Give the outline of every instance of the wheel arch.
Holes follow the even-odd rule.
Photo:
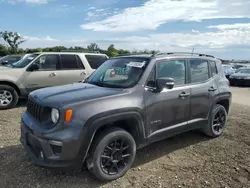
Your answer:
[[[215,104],[219,104],[222,105],[225,109],[227,113],[229,113],[230,105],[230,100],[228,99],[222,99],[216,102],[218,103]]]
[[[228,93],[224,93],[219,96],[215,102],[215,104],[219,104],[223,106],[226,110],[226,111],[229,115],[230,111],[230,108],[232,100],[232,93],[230,92],[226,92]]]
[[[13,87],[17,92],[20,97],[21,93],[21,92],[17,85],[10,81],[0,81],[0,85],[7,85]]]
[[[141,114],[135,111],[131,111],[129,112],[124,112],[118,113],[111,115],[103,117],[96,119],[94,123],[93,122],[93,126],[95,129],[94,135],[95,135],[105,129],[113,127],[118,127],[123,129],[130,133],[133,137],[134,138],[137,145],[140,145],[140,143],[145,137],[145,133],[143,117],[142,119]]]
[[[93,141],[97,136],[97,135],[102,133],[103,130],[115,127],[121,128],[130,133],[134,139],[136,143],[137,148],[138,148],[142,145],[146,138],[144,125],[143,116],[137,111],[128,111],[124,112],[121,112],[112,114],[107,116],[108,115],[97,115],[89,119],[86,123],[83,129],[84,134],[86,138],[83,138],[83,141],[81,149],[79,153],[82,159],[82,162],[84,162],[86,158]]]

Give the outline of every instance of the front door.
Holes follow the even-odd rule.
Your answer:
[[[87,73],[84,66],[82,62],[78,56],[73,54],[62,54],[60,55],[61,61],[61,70],[59,75],[58,76],[60,80],[59,86],[60,85],[62,85],[74,83],[82,81],[87,77]]]
[[[186,60],[182,59],[175,59],[173,60],[162,60],[156,63],[156,65],[149,78],[145,90],[144,96],[146,112],[147,128],[147,137],[155,136],[159,138],[167,132],[179,127],[186,125],[189,119],[190,101],[190,86],[186,85],[187,81],[187,72],[186,70],[187,64]],[[162,77],[169,77],[174,78],[175,84],[173,89],[165,89],[160,92],[155,92],[155,80]]]
[[[44,54],[46,55],[42,55],[35,60],[32,64],[38,65],[37,66],[38,70],[29,71],[29,67],[27,70],[23,76],[23,77],[21,82],[23,83],[24,87],[28,93],[41,88],[57,85],[59,85],[60,81],[59,75],[61,66],[60,63],[60,59],[58,55],[54,54]]]

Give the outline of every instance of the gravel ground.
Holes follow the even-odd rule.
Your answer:
[[[136,161],[134,166],[123,178],[106,184],[102,184],[91,177],[87,171],[61,173],[55,172],[32,165],[24,153],[19,142],[20,130],[19,126],[20,118],[20,114],[24,111],[24,107],[20,107],[10,110],[4,111],[0,111],[0,187],[4,188],[13,187],[33,187],[41,187],[45,188],[50,187],[72,188],[79,187],[146,187],[154,188],[161,187],[177,188],[186,187],[210,187],[215,188],[219,187],[224,188],[232,187],[237,188],[250,188],[250,130],[249,126],[250,118],[250,91],[246,88],[232,88],[233,94],[233,104],[230,118],[223,136],[215,139],[209,139],[202,134],[197,132],[190,132],[151,145],[139,151],[138,150]]]

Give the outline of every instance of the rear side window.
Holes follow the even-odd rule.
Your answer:
[[[62,65],[62,69],[78,69],[78,65],[77,60],[75,55],[61,55]]]
[[[208,62],[206,60],[198,59],[192,59],[194,60],[190,60],[191,76],[191,83],[195,83],[204,82],[208,80],[209,79],[209,75]]]
[[[96,69],[104,63],[108,58],[106,56],[100,55],[85,55],[86,58],[90,65],[92,69]]]
[[[216,62],[212,61],[209,61],[210,64],[211,74],[212,77],[218,74],[217,65],[216,67]]]

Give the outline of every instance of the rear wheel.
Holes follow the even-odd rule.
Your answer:
[[[111,128],[98,135],[96,139],[94,140],[90,150],[88,159],[87,160],[87,166],[89,171],[98,179],[102,181],[111,181],[117,179],[121,177],[126,173],[133,163],[135,158],[136,152],[136,145],[134,140],[132,136],[126,131],[122,129],[118,128]]]
[[[0,85],[0,110],[4,109],[8,109],[16,106],[17,103],[19,99],[19,97],[16,90],[12,87],[7,85]]]
[[[222,105],[218,104],[216,104],[212,111],[210,115],[210,119],[209,122],[204,129],[204,133],[209,136],[212,137],[217,137],[221,135],[222,134],[226,124],[228,116],[226,109]]]

